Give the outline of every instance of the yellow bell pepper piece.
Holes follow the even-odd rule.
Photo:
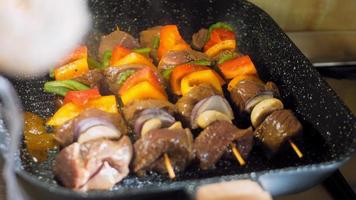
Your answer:
[[[74,118],[80,114],[84,109],[89,108],[95,108],[106,112],[113,113],[118,113],[117,104],[116,99],[114,95],[109,95],[111,96],[103,96],[96,99],[90,100],[83,106],[80,106],[70,102],[64,105],[48,120],[46,124],[50,126],[54,126],[57,127]]]
[[[81,107],[71,102],[64,105],[60,108],[58,110],[49,120],[46,124],[50,126],[60,126],[66,122],[78,116],[83,109],[83,107]]]
[[[156,69],[156,68],[150,60],[146,57],[138,53],[132,52],[125,56],[121,59],[115,62],[111,63],[114,66],[118,66],[128,64],[142,64],[150,67],[154,69]]]
[[[200,84],[205,83],[209,84],[215,88],[216,90],[222,94],[222,88],[219,80],[215,73],[211,70],[210,69],[208,70],[204,70],[191,73],[184,77],[181,82],[181,91],[183,96],[184,96],[194,87]]]
[[[162,94],[162,92],[158,90],[152,85],[147,81],[143,81],[133,86],[129,89],[122,95],[121,94],[121,99],[124,105],[126,105],[134,100],[139,99],[154,99],[167,100],[167,99],[166,95]]]
[[[88,63],[87,62],[87,58],[83,58],[67,64],[55,69],[54,71],[54,75],[56,80],[68,80],[77,77],[86,73],[89,71]]]
[[[114,95],[111,95],[107,96],[103,96],[99,98],[91,100],[89,100],[87,104],[84,106],[87,108],[94,108],[110,113],[118,113],[117,103],[116,99]]]
[[[231,49],[235,49],[236,47],[236,40],[224,40],[214,45],[204,52],[204,53],[210,57],[212,57],[216,55],[223,50]]]

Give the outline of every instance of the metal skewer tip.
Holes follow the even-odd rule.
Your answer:
[[[297,145],[292,142],[294,141],[289,140],[289,142],[291,146],[299,158],[302,158],[303,156],[302,152],[300,150],[297,146]]]
[[[164,160],[166,168],[170,178],[173,179],[176,177],[175,173],[170,160],[168,155],[166,154],[168,153],[164,153]]]
[[[234,155],[238,161],[241,166],[245,165],[246,164],[243,158],[238,150],[235,145],[236,144],[231,144],[231,148]]]

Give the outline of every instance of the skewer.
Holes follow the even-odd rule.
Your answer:
[[[170,178],[173,179],[176,177],[174,170],[172,166],[171,162],[167,153],[164,153],[164,160],[166,168],[168,172]]]
[[[243,158],[238,150],[235,145],[236,144],[231,144],[231,148],[234,155],[238,161],[241,166],[245,165],[246,164]]]
[[[303,156],[302,152],[300,150],[295,143],[292,142],[294,141],[289,140],[288,139],[289,143],[295,152],[298,156],[300,158],[304,157]]]

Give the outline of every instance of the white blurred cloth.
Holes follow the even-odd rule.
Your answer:
[[[54,67],[56,63],[77,46],[81,41],[87,32],[90,26],[90,16],[87,1],[82,0],[0,0],[0,72],[15,75],[39,75],[49,71],[49,69]]]

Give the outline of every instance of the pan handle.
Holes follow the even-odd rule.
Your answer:
[[[19,186],[17,182],[15,171],[19,168],[20,163],[18,163],[16,157],[19,157],[19,143],[22,135],[23,119],[21,104],[16,92],[11,83],[7,79],[0,75],[0,97],[1,101],[0,114],[3,120],[0,120],[0,147],[1,153],[5,162],[4,163],[3,176],[6,182],[7,195],[8,199],[16,199],[20,200],[27,199]]]

